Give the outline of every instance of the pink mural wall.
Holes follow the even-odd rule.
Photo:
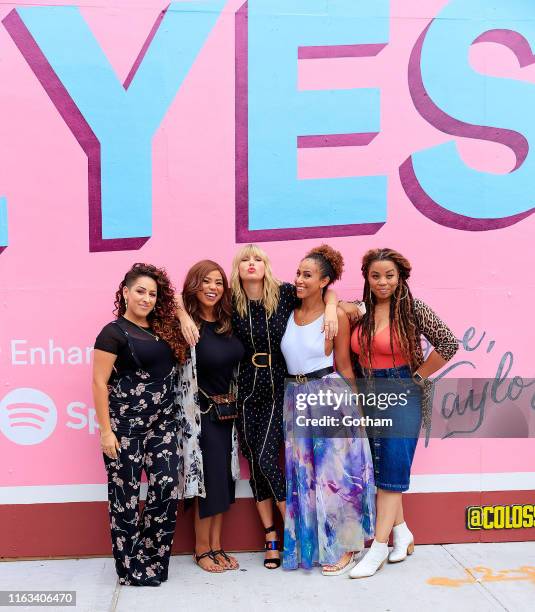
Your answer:
[[[309,247],[325,240],[343,252],[346,262],[344,276],[335,288],[342,299],[361,296],[360,257],[370,247],[390,246],[404,253],[413,262],[412,292],[430,304],[464,342],[455,360],[472,362],[476,368],[458,367],[458,376],[496,377],[500,363],[513,375],[531,376],[533,367],[530,313],[535,291],[532,275],[534,219],[531,206],[514,207],[521,183],[511,184],[511,206],[507,213],[458,215],[455,223],[429,205],[430,195],[421,192],[407,162],[414,154],[453,141],[462,167],[508,179],[531,162],[528,133],[534,118],[523,114],[523,98],[502,93],[511,117],[521,114],[527,130],[522,136],[517,122],[464,131],[441,120],[441,109],[423,108],[418,42],[428,24],[458,0],[393,0],[387,4],[387,41],[373,56],[355,52],[294,55],[298,90],[379,90],[379,125],[369,139],[314,140],[310,134],[294,146],[298,180],[382,176],[385,186],[384,219],[373,218],[381,197],[354,201],[355,207],[370,207],[370,218],[309,227],[306,231],[276,226],[267,230],[247,225],[247,206],[257,205],[243,192],[255,142],[235,136],[254,112],[243,81],[243,39],[237,38],[237,14],[244,0],[227,0],[206,32],[198,51],[150,140],[149,210],[152,222],[150,236],[136,242],[106,245],[92,201],[101,185],[87,150],[54,93],[52,61],[46,78],[46,60],[31,54],[31,42],[39,39],[35,25],[24,24],[23,8],[38,5],[61,6],[56,0],[21,2],[0,7],[0,193],[7,203],[0,216],[4,241],[0,258],[0,504],[102,499],[105,479],[91,397],[91,347],[98,330],[112,318],[113,294],[126,269],[137,260],[165,266],[178,287],[190,265],[202,258],[213,258],[228,270],[238,242],[257,240],[269,252],[276,275],[291,282],[297,262]],[[535,489],[534,446],[532,439],[434,439],[426,449],[421,441],[414,462],[414,492]],[[160,23],[168,2],[155,0],[107,0],[97,4],[81,0],[75,3],[121,86],[141,60],[152,29]],[[535,64],[508,41],[491,36],[469,47],[467,63],[472,71],[492,83],[513,82],[534,90]],[[292,200],[274,174],[270,176],[274,197],[292,217],[299,206],[306,220],[306,200]],[[114,195],[120,215],[130,216],[129,201]],[[20,409],[23,421],[16,426],[10,417],[12,408]],[[511,3],[514,9],[535,11],[528,1]],[[451,178],[450,191],[462,191],[463,185]],[[453,72],[448,86],[453,90],[460,85]],[[98,89],[100,72],[91,75]],[[93,145],[105,148],[97,135]],[[481,192],[482,209],[488,195]],[[245,482],[241,494],[249,495]]]

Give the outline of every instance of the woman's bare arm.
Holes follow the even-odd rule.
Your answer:
[[[109,457],[113,459],[117,459],[117,451],[120,447],[116,437],[112,430],[109,411],[109,397],[107,385],[109,379],[117,356],[111,353],[97,349],[94,352],[92,389],[95,409],[100,431],[100,441],[103,452]]]
[[[352,385],[354,385],[355,378],[351,361],[350,352],[350,327],[348,318],[342,309],[338,307],[337,311],[339,331],[334,340],[334,347],[336,366],[337,371]]]
[[[338,299],[335,291],[329,288],[325,293],[324,298],[325,308],[323,328],[322,331],[324,331],[326,340],[333,340],[336,336],[338,332],[338,322],[337,309]]]
[[[365,303],[357,300],[353,302],[340,301],[338,305],[345,313],[349,319],[351,325],[353,324],[361,318],[366,312],[366,308]]]
[[[199,331],[194,321],[188,314],[185,309],[183,301],[182,294],[176,294],[175,299],[177,303],[177,313],[181,326],[181,330],[184,337],[189,346],[192,347],[196,345],[200,336]]]

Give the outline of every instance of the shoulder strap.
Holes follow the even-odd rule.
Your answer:
[[[202,395],[206,397],[207,399],[211,399],[209,395],[199,386],[198,385],[198,389]]]

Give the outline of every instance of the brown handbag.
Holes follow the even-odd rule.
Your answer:
[[[238,410],[236,394],[232,391],[228,393],[209,396],[202,388],[198,387],[199,390],[208,401],[209,406],[206,411],[201,411],[203,414],[210,413],[210,418],[212,422],[223,422],[236,419],[238,415]]]

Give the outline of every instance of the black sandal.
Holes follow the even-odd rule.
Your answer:
[[[264,559],[264,567],[271,570],[279,568],[281,563],[280,557],[278,558],[274,558]],[[265,541],[265,551],[279,551],[279,540]],[[266,535],[272,532],[276,532],[275,526],[273,525],[264,529]],[[270,567],[271,564],[274,567]]]
[[[222,573],[224,570],[217,560],[214,555],[213,551],[210,550],[198,555],[194,551],[193,555],[194,561],[203,571],[210,573]],[[214,563],[216,565],[221,567],[221,571],[207,569],[202,567],[199,562],[204,558],[210,558]]]
[[[218,549],[220,550],[213,550],[212,552],[214,559],[218,556],[221,555],[228,563],[232,563],[232,560],[223,549]],[[226,570],[235,570],[239,569],[239,564],[236,560],[236,565],[234,566],[229,567],[225,567]]]

